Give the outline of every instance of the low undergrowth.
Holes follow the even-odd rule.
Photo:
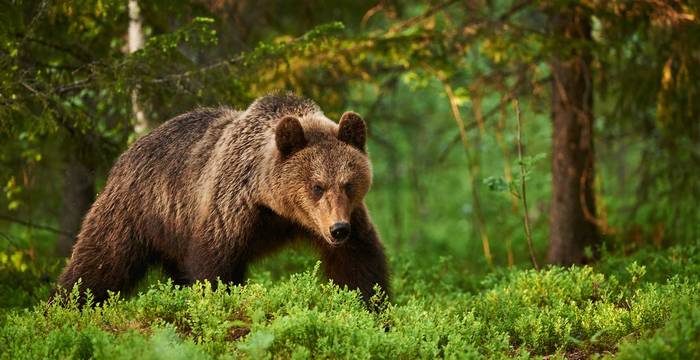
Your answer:
[[[157,281],[138,293],[125,299],[116,295],[104,304],[79,310],[75,304],[76,291],[71,302],[61,306],[31,299],[42,299],[48,290],[40,276],[32,276],[32,270],[15,266],[10,260],[2,263],[3,290],[16,281],[37,281],[33,291],[16,288],[11,294],[5,293],[0,297],[15,296],[24,291],[19,301],[35,302],[30,306],[3,299],[0,320],[1,359],[65,358],[143,359],[274,358],[400,358],[569,358],[612,357],[625,359],[648,358],[700,358],[700,252],[697,246],[685,246],[658,252],[641,252],[629,258],[609,256],[593,267],[547,268],[539,272],[521,269],[501,270],[485,276],[471,276],[454,267],[455,262],[447,259],[427,268],[418,266],[408,257],[391,259],[395,269],[393,302],[385,305],[380,313],[367,312],[355,292],[345,290],[321,279],[316,265],[303,272],[277,279],[268,273],[259,273],[245,286],[218,285],[215,291],[208,282],[181,288],[168,281]]]

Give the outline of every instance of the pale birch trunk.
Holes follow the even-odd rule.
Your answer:
[[[144,44],[143,21],[140,10],[139,5],[137,0],[129,0],[128,3],[129,21],[128,34],[128,50],[130,54],[142,48]],[[134,130],[137,136],[143,136],[149,129],[149,125],[139,99],[139,94],[138,89],[134,89],[131,93],[132,112],[135,119]]]

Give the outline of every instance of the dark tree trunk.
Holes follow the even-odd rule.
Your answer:
[[[550,212],[550,230],[549,259],[551,263],[567,265],[586,262],[585,247],[595,250],[600,241],[595,221],[595,203],[593,187],[594,171],[593,127],[593,89],[591,67],[592,52],[585,47],[591,40],[590,18],[574,5],[559,9],[551,14],[554,36],[562,37],[564,50],[553,57],[551,68],[553,77],[552,88],[553,149],[552,158],[552,198]]]
[[[63,233],[59,236],[58,247],[58,253],[62,256],[70,256],[75,237],[80,228],[82,220],[95,198],[95,174],[94,163],[91,159],[90,151],[85,146],[74,150],[69,156],[67,160],[63,178],[62,195],[63,200],[60,218],[60,228]]]

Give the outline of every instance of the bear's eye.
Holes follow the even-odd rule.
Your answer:
[[[344,189],[347,195],[349,196],[353,194],[354,188],[353,184],[351,183],[347,183],[344,185]]]
[[[313,185],[311,190],[312,190],[313,195],[317,198],[319,198],[323,195],[324,191],[324,188],[321,186],[317,184],[315,185]]]

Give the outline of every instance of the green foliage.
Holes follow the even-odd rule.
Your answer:
[[[620,345],[619,353],[614,358],[619,359],[647,359],[651,358],[658,359],[687,359],[700,357],[700,307],[696,299],[682,297],[674,300],[672,315],[663,327],[652,333],[648,337],[638,341],[626,341]]]
[[[357,292],[350,292],[318,278],[318,264],[309,270],[272,282],[264,268],[257,270],[253,281],[243,286],[201,283],[183,289],[169,281],[159,281],[125,300],[117,294],[101,305],[79,309],[76,304],[78,293],[75,288],[68,304],[51,304],[41,301],[29,309],[9,308],[2,312],[0,338],[4,345],[3,358],[91,358],[102,359],[133,358],[354,358],[536,358],[544,355],[591,354],[612,354],[624,358],[691,358],[700,355],[697,345],[700,332],[700,288],[697,271],[682,272],[683,264],[699,264],[700,258],[695,247],[680,247],[648,256],[650,267],[640,266],[637,261],[611,256],[606,257],[600,267],[548,268],[540,272],[529,270],[503,270],[484,277],[468,275],[452,267],[447,259],[428,268],[417,267],[410,257],[391,261],[403,264],[413,277],[397,276],[394,281],[396,299],[377,314],[366,311]],[[657,281],[647,278],[650,271],[665,279]],[[477,284],[464,286],[464,277],[472,277]],[[3,292],[0,299],[15,298],[16,294]],[[24,278],[16,280],[36,283],[37,279]]]
[[[490,191],[499,192],[508,192],[516,197],[520,197],[520,180],[521,176],[519,172],[511,182],[507,180],[502,176],[489,176],[483,179],[483,184],[487,186]],[[523,177],[525,181],[529,180],[534,169],[536,163],[546,158],[546,153],[540,153],[536,155],[523,157],[522,164],[524,171],[524,175]],[[521,165],[521,161],[518,161],[517,166]]]
[[[54,261],[46,259],[38,262],[32,260],[25,249],[15,249],[9,250],[4,250],[0,251],[0,291],[3,295],[0,298],[0,308],[21,307],[26,307],[48,297],[49,292],[53,285],[52,278],[56,275],[63,263],[60,261]]]

